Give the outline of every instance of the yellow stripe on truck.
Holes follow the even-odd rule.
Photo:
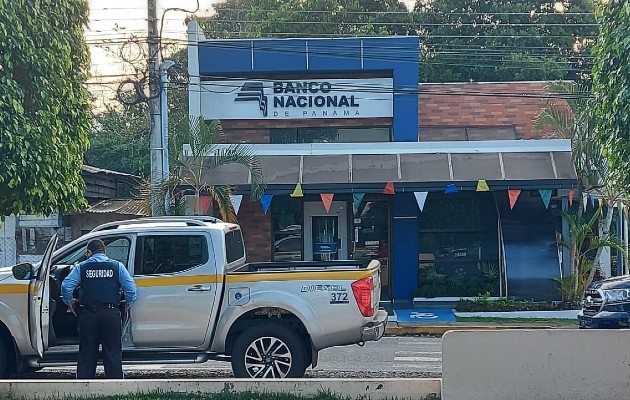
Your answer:
[[[0,285],[0,294],[27,294],[28,292],[28,284],[7,284],[3,285]]]
[[[307,281],[342,280],[358,280],[372,275],[373,270],[362,270],[360,271],[331,271],[299,272],[295,271],[285,272],[262,273],[258,272],[246,273],[236,273],[227,275],[226,279],[227,283],[239,283],[269,281],[288,281],[303,280]],[[137,287],[146,287],[169,286],[214,283],[222,283],[222,275],[215,274],[215,275],[170,276],[135,277],[135,282]]]
[[[135,282],[137,287],[173,286],[182,285],[214,283],[218,283],[222,281],[222,275],[212,274],[214,275],[203,275],[181,276],[170,276],[166,277],[162,276],[142,277],[136,277]]]
[[[231,274],[226,277],[226,282],[231,283],[256,282],[265,281],[288,281],[301,280],[305,281],[342,280],[358,280],[372,275],[373,270],[363,270],[359,271],[329,271],[301,272],[293,271],[285,272],[263,273],[258,272],[250,273],[239,273]]]

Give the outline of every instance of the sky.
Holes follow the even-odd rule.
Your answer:
[[[108,103],[115,98],[115,90],[119,82],[123,80],[124,76],[133,73],[131,64],[120,61],[124,58],[130,60],[139,67],[146,68],[146,56],[134,43],[139,43],[146,46],[147,26],[147,0],[89,0],[90,14],[90,21],[89,26],[86,30],[86,40],[90,48],[92,64],[91,71],[90,89],[96,99],[97,106]],[[161,35],[165,40],[172,39],[185,39],[186,28],[185,24],[186,12],[170,11],[164,15],[164,27]],[[171,7],[176,7],[193,11],[197,6],[196,0],[156,0],[158,19],[162,18],[164,10]],[[211,5],[222,0],[199,0],[199,10],[196,15],[208,15],[212,13]],[[416,0],[404,0],[408,7],[414,4]],[[134,35],[138,38],[136,42],[130,40]]]
[[[91,51],[91,81],[90,89],[97,99],[97,103],[110,101],[115,95],[115,89],[125,74],[133,72],[133,68],[127,63],[123,62],[121,57],[131,60],[140,67],[146,67],[146,55],[142,54],[134,42],[126,43],[134,36],[138,38],[137,42],[146,45],[147,27],[147,0],[89,0],[90,14],[90,22],[86,32],[86,39]],[[186,27],[184,23],[187,13],[178,11],[168,11],[164,17],[164,27],[161,35],[166,39],[185,39]],[[196,0],[157,0],[157,14],[160,19],[164,10],[170,7],[176,7],[188,10],[194,11],[196,7]],[[198,15],[211,14],[211,5],[219,0],[199,0],[200,5]],[[160,23],[158,19],[158,29]]]

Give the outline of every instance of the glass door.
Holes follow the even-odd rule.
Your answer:
[[[348,260],[348,224],[347,203],[344,201],[333,201],[328,212],[324,209],[323,202],[304,202],[304,260],[311,261]]]
[[[313,261],[330,261],[339,259],[338,254],[339,237],[338,232],[338,216],[312,216],[312,223],[313,257]]]

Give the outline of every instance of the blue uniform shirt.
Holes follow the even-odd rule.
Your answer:
[[[118,279],[128,305],[133,304],[137,298],[136,286],[131,276],[123,264],[114,260],[109,259],[104,253],[95,253],[88,259],[76,265],[68,276],[64,280],[61,287],[61,297],[65,304],[69,305],[72,300],[74,290],[81,284],[81,268],[84,263],[91,262],[98,262],[113,261],[118,263]]]

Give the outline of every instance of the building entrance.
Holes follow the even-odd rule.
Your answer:
[[[348,260],[348,236],[347,203],[340,201],[333,201],[330,210],[327,214],[323,204],[320,200],[319,202],[304,202],[304,259],[307,261],[317,261]]]

